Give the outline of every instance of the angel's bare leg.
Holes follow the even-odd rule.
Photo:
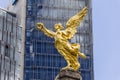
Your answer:
[[[64,47],[64,48],[72,53],[76,52],[75,51],[75,50],[70,43],[67,43]]]

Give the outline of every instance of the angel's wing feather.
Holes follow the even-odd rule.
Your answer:
[[[69,35],[68,39],[71,39],[75,34],[77,31],[77,27],[80,25],[81,19],[82,21],[87,12],[87,7],[84,7],[81,11],[69,19],[66,24],[66,32],[70,34]]]

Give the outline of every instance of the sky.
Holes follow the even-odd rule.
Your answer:
[[[120,80],[120,49],[120,18],[120,0],[92,0],[93,10],[93,26],[94,48],[94,64],[95,76],[95,80]]]
[[[120,0],[92,0],[92,7],[93,29],[93,39],[94,47],[94,74],[95,80],[120,80],[120,46],[119,48],[120,44]],[[7,4],[8,0],[0,0],[0,7],[5,8],[6,4]]]
[[[5,8],[8,3],[9,0],[0,0],[0,8]]]

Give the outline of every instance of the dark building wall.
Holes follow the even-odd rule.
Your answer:
[[[21,61],[20,58],[21,50],[20,52],[21,32],[21,27],[18,26],[17,23],[16,15],[12,13],[2,9],[0,9],[0,80],[21,80],[20,75],[20,66],[21,68],[20,61]]]
[[[84,21],[82,21],[77,33],[73,39],[71,39],[71,43],[80,43],[81,47],[81,52],[85,53],[89,58],[89,59],[84,60],[80,58],[79,59],[79,60],[81,64],[81,68],[80,70],[82,74],[83,80],[94,80],[93,75],[93,51],[92,46],[93,48],[92,33],[92,28],[91,9],[91,0],[90,2],[87,0],[27,0],[26,10],[26,29],[25,52],[24,71],[24,80],[54,80],[55,77],[59,72],[62,67],[66,66],[66,62],[65,61],[57,51],[54,46],[54,40],[46,36],[41,32],[35,29],[35,24],[38,22],[43,22],[47,28],[54,31],[54,24],[59,22],[63,24],[64,28],[67,21],[70,17],[74,15],[78,12],[85,6],[89,7],[88,8],[88,13]]]

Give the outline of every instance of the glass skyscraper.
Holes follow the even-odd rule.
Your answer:
[[[88,12],[85,18],[86,19],[82,21],[77,33],[74,38],[69,41],[72,43],[80,43],[81,47],[81,52],[86,54],[89,58],[85,60],[79,58],[79,62],[81,63],[81,67],[79,71],[82,73],[83,80],[94,80],[93,63],[93,48],[92,29],[92,11],[91,0],[13,0],[12,7],[21,21],[24,26],[23,26],[25,34],[23,34],[25,39],[25,42],[23,48],[25,47],[24,52],[24,72],[23,76],[24,80],[54,80],[56,75],[57,75],[62,67],[66,66],[66,62],[63,58],[54,47],[54,40],[48,37],[41,32],[36,29],[35,26],[37,22],[43,22],[48,29],[55,31],[54,28],[54,24],[57,23],[62,23],[64,27],[68,19],[74,15],[78,12],[85,6],[89,7],[88,8]],[[25,20],[25,23],[22,21]],[[22,18],[21,16],[22,14]]]
[[[89,7],[88,8],[88,13],[84,20],[81,24],[76,35],[72,40],[71,38],[71,43],[80,43],[81,47],[81,52],[85,53],[89,58],[89,59],[84,60],[80,58],[79,59],[79,60],[81,64],[81,68],[80,70],[82,74],[83,80],[94,80],[93,77],[93,51],[92,46],[93,48],[92,40],[92,36],[91,11],[91,0],[27,0],[26,7],[26,34],[25,47],[24,74],[24,80],[54,80],[55,77],[59,72],[61,68],[62,67],[66,66],[66,62],[65,61],[57,51],[54,46],[54,40],[46,36],[41,32],[35,29],[35,26],[36,22],[43,22],[47,28],[54,31],[54,24],[57,23],[61,23],[65,26],[66,23],[69,18],[74,15],[78,12],[85,6]]]
[[[20,73],[21,61],[20,63],[21,59],[20,58],[21,52],[20,48],[21,44],[21,30],[22,32],[21,28],[22,29],[19,25],[18,27],[17,21],[16,14],[10,12],[6,10],[0,8],[0,80],[21,80]]]

